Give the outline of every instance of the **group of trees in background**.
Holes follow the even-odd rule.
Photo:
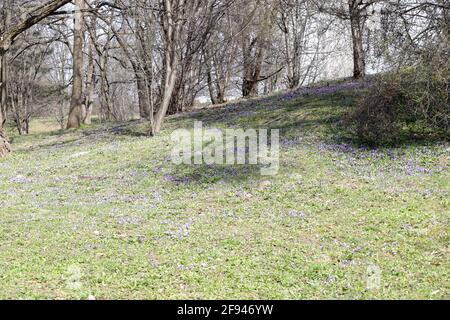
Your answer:
[[[56,117],[62,128],[72,129],[91,122],[93,114],[101,121],[127,120],[137,115],[149,121],[149,135],[157,135],[161,129],[166,115],[190,110],[198,99],[208,99],[214,104],[221,104],[234,97],[250,97],[285,89],[293,89],[320,80],[351,75],[356,79],[363,79],[368,72],[384,72],[411,66],[424,57],[425,52],[439,52],[441,65],[448,65],[449,45],[449,4],[445,0],[177,0],[0,0],[0,58],[1,62],[0,83],[0,155],[10,151],[3,127],[7,118],[14,121],[20,134],[28,134],[31,116],[43,115]]]

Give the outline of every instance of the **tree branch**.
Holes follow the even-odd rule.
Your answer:
[[[14,25],[11,29],[7,30],[0,34],[0,54],[2,54],[8,50],[15,38],[23,32],[39,22],[61,7],[72,1],[72,0],[51,0],[31,10],[23,16],[19,22]]]

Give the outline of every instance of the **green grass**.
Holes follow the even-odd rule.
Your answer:
[[[32,134],[20,138],[12,131],[14,154],[0,161],[0,299],[86,299],[91,295],[99,299],[348,299],[450,299],[448,171],[448,143],[410,144],[395,148],[372,150],[346,144],[348,134],[341,126],[340,118],[352,107],[355,93],[337,93],[283,101],[276,97],[245,102],[237,110],[224,109],[206,110],[192,115],[170,118],[163,133],[155,138],[145,137],[146,125],[138,122],[94,126],[77,131],[61,132],[46,119],[32,123]],[[266,127],[282,129],[281,167],[278,176],[261,177],[257,167],[175,166],[170,161],[170,134],[176,127],[192,128],[194,118],[214,127]],[[374,265],[382,271],[381,287],[367,290],[368,271]]]

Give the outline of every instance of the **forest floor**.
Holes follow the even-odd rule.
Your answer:
[[[96,124],[77,131],[60,132],[50,118],[33,121],[30,135],[18,137],[11,128],[14,153],[0,161],[0,298],[73,299],[220,299],[373,299],[385,298],[432,299],[450,298],[449,225],[448,189],[449,185],[449,145],[443,142],[411,142],[395,147],[374,149],[358,146],[342,126],[342,118],[355,104],[361,84],[347,84],[284,93],[169,118],[161,135],[155,138],[145,137],[146,124],[138,121],[106,125]],[[176,166],[170,161],[171,147],[170,134],[177,128],[193,128],[193,120],[202,120],[207,127],[230,128],[281,128],[280,173],[272,177],[261,176],[258,166]]]

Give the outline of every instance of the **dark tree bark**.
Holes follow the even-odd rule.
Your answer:
[[[362,13],[359,7],[361,1],[350,0],[349,5],[350,23],[351,27],[353,50],[353,60],[354,64],[353,77],[356,79],[363,79],[366,75],[366,64],[365,53],[363,45],[363,18]]]
[[[151,89],[147,83],[147,81],[145,77],[140,70],[135,70],[136,83],[137,87],[138,95],[139,110],[140,118],[143,119],[150,119],[150,99],[149,92]]]
[[[83,116],[85,113],[84,108],[85,108],[83,96],[83,79],[82,75],[83,67],[83,27],[84,23],[82,10],[84,9],[84,0],[75,0],[76,9],[75,16],[74,34],[73,53],[73,79],[72,94],[67,129],[76,129],[80,127],[83,121]]]
[[[7,65],[7,56],[5,52],[0,59],[0,112],[2,115],[2,121],[0,121],[0,125],[1,127],[5,121],[6,123],[7,96],[7,85],[8,81],[7,78],[8,74]],[[3,7],[3,11],[4,17],[3,26],[5,29],[9,27],[11,23],[11,0],[5,0]],[[1,29],[0,32],[1,34]]]
[[[91,124],[91,120],[94,103],[95,79],[95,65],[94,56],[95,46],[94,42],[96,39],[96,20],[95,16],[91,17],[91,22],[89,26],[90,31],[93,33],[93,37],[90,37],[89,41],[88,58],[88,67],[86,81],[86,89],[87,95],[86,93],[85,110],[85,114],[83,118],[83,123],[88,125]]]
[[[6,120],[7,93],[7,59],[6,52],[2,55],[0,55],[0,115],[1,117],[0,126],[1,128]]]
[[[262,44],[258,37],[250,41],[246,38],[243,42],[243,59],[244,71],[242,87],[242,93],[243,97],[250,97],[258,95],[258,87],[259,81],[261,74],[262,64],[264,57],[265,51]]]

